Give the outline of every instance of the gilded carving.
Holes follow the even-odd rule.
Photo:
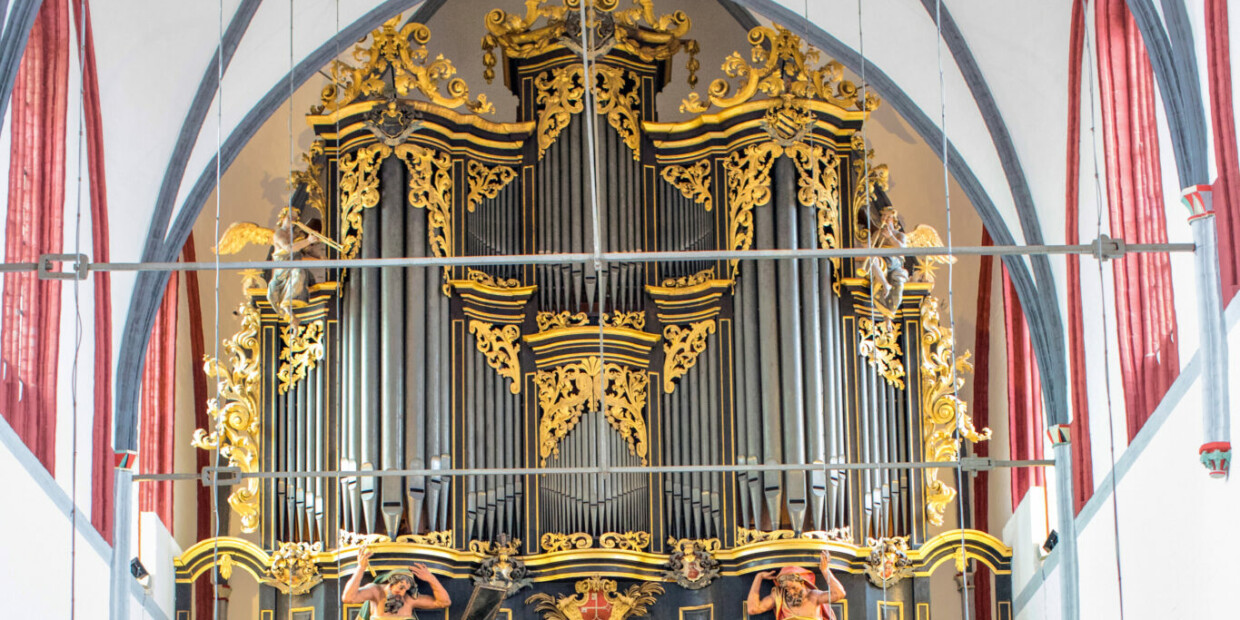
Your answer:
[[[478,283],[491,288],[502,289],[506,289],[515,288],[520,286],[520,281],[515,279],[496,277],[482,271],[471,268],[467,268],[467,278],[471,281]]]
[[[514,169],[508,166],[499,165],[488,167],[471,159],[467,165],[469,189],[466,202],[468,212],[474,212],[477,206],[485,199],[494,199],[502,189],[516,177],[516,173]]]
[[[780,530],[764,531],[737,526],[736,531],[736,547],[778,540],[800,539],[845,542],[850,542],[852,538],[850,527],[833,528],[825,531],[804,531],[798,536],[793,530]]]
[[[968,352],[960,356],[955,355],[952,329],[940,324],[939,302],[936,298],[927,296],[920,305],[921,329],[922,430],[926,460],[933,462],[955,462],[959,457],[961,438],[974,443],[991,439],[991,430],[987,428],[977,431],[967,413],[967,404],[958,398],[957,392],[964,382],[964,373],[973,371]],[[946,507],[956,496],[956,490],[938,478],[939,469],[925,469],[926,517],[931,525],[941,525]]]
[[[701,204],[708,213],[713,209],[713,201],[710,184],[710,174],[711,166],[709,160],[702,160],[691,166],[687,167],[676,165],[670,165],[662,169],[661,177],[680,191],[685,198],[693,200],[697,204]]]
[[[307,592],[323,580],[314,558],[315,554],[322,551],[322,544],[318,542],[312,544],[304,542],[282,542],[271,556],[271,563],[262,582],[274,586],[285,594],[299,595]]]
[[[196,429],[191,444],[203,450],[219,450],[219,454],[243,473],[256,473],[260,470],[261,427],[261,355],[258,334],[260,319],[259,311],[248,296],[237,312],[241,319],[241,330],[223,343],[229,360],[227,369],[219,359],[211,357],[205,358],[204,371],[207,376],[216,378],[216,397],[207,401],[207,413],[215,426],[209,434],[205,429]],[[259,478],[247,478],[229,495],[228,502],[241,521],[242,532],[255,532],[258,528],[261,514],[260,495],[261,487]]]
[[[299,381],[305,378],[307,371],[315,369],[319,360],[324,358],[324,346],[322,342],[323,330],[323,321],[317,320],[305,325],[285,325],[281,331],[281,340],[283,344],[279,357],[281,363],[277,373],[279,394],[284,394]]]
[[[519,340],[521,336],[519,326],[511,324],[500,326],[477,320],[471,320],[469,324],[470,333],[475,334],[477,350],[484,355],[488,363],[498,374],[511,380],[510,393],[519,394],[521,389],[519,352],[520,348]]]
[[[898,536],[889,538],[867,539],[867,546],[871,547],[871,552],[866,559],[864,571],[869,580],[877,587],[886,588],[894,586],[901,580],[912,575],[912,562],[908,555],[907,537]]]
[[[647,463],[647,433],[643,417],[648,391],[648,378],[645,372],[616,364],[601,364],[599,357],[590,357],[583,361],[537,372],[535,377],[542,414],[539,421],[539,449],[541,464],[545,466],[548,458],[559,453],[559,443],[576,425],[587,407],[596,408],[603,402],[606,406],[604,414],[608,422],[626,440],[631,454],[638,456],[643,464]]]
[[[521,543],[520,539],[511,539],[505,534],[500,534],[495,542],[472,540],[468,543],[470,551],[485,556],[478,568],[473,573],[474,584],[501,588],[505,589],[505,598],[510,597],[520,590],[531,585],[533,580],[528,576],[528,570],[524,562],[516,557]]]
[[[855,223],[855,239],[858,245],[866,246],[870,244],[869,207],[877,201],[877,190],[887,191],[889,187],[889,170],[886,164],[873,165],[872,160],[874,152],[870,150],[865,152],[864,159],[858,158],[853,161],[854,175],[855,180],[852,206],[852,210]]]
[[[767,204],[771,197],[770,173],[774,160],[783,154],[784,148],[769,142],[746,147],[741,151],[734,152],[723,160],[729,211],[728,218],[728,231],[729,249],[734,251],[747,250],[752,246],[754,236],[753,217],[754,208]],[[736,279],[739,262],[733,258],[730,262],[730,277]]]
[[[395,148],[394,154],[405,162],[409,173],[408,203],[412,208],[426,209],[428,242],[432,255],[440,258],[453,256],[452,237],[453,224],[451,211],[453,184],[451,170],[451,158],[446,154],[413,144],[404,144]],[[443,266],[444,295],[450,295],[450,288],[447,283],[450,278],[450,267]]]
[[[322,215],[327,215],[327,204],[325,191],[320,180],[323,176],[323,167],[316,162],[323,156],[324,142],[321,138],[317,138],[311,145],[308,151],[302,154],[302,158],[306,165],[306,170],[296,170],[291,173],[288,181],[291,188],[303,187],[306,195],[304,208],[315,209]]]
[[[443,531],[433,531],[422,534],[412,534],[402,535],[397,537],[397,542],[417,544],[421,545],[451,549],[453,546],[453,534],[451,530],[445,530]]]
[[[317,114],[334,111],[361,98],[382,95],[390,88],[401,97],[407,97],[413,90],[419,92],[431,102],[449,108],[465,107],[475,113],[494,113],[494,108],[483,94],[475,100],[470,100],[468,87],[462,78],[453,78],[457,71],[452,63],[439,54],[432,61],[426,46],[432,36],[428,27],[418,23],[410,23],[399,29],[401,18],[398,14],[371,33],[372,41],[369,47],[356,46],[353,51],[354,59],[363,64],[356,68],[340,60],[333,62],[330,68],[332,83],[324,87],[321,97],[322,103],[311,111]],[[385,79],[390,69],[391,83]]]
[[[567,311],[562,311],[557,313],[545,311],[541,311],[536,316],[536,321],[540,332],[550,331],[548,330],[583,326],[588,325],[589,319],[586,313],[582,312],[574,314]]]
[[[901,330],[899,323],[890,319],[878,320],[868,316],[858,316],[858,327],[860,334],[858,352],[869,361],[870,365],[890,384],[900,389],[904,389],[905,368],[902,361],[903,353],[900,343]]]
[[[676,539],[669,537],[668,543],[673,550],[669,557],[668,569],[663,574],[664,578],[674,581],[683,588],[695,590],[708,586],[720,574],[719,563],[712,554],[721,548],[721,542],[716,538],[703,540],[699,539]]]
[[[577,596],[563,595],[556,597],[543,593],[536,593],[526,599],[526,604],[535,603],[535,611],[543,615],[544,620],[577,620],[584,617],[583,610],[588,607],[595,612],[595,617],[622,620],[645,616],[648,612],[648,607],[654,604],[656,596],[664,593],[663,587],[653,581],[631,586],[624,594],[617,593],[617,582],[596,576],[578,582],[575,586]]]
[[[706,343],[708,336],[716,331],[716,324],[713,318],[685,326],[669,325],[664,328],[664,335],[664,391],[670,393],[674,391],[676,384],[675,380],[683,376],[694,366],[699,355],[706,350]]]
[[[384,543],[392,541],[386,534],[361,534],[341,529],[338,535],[338,547],[345,547],[366,545],[378,543]]]
[[[600,33],[609,32],[611,37],[600,37],[595,49],[589,50],[592,56],[600,55],[612,46],[628,51],[647,62],[668,59],[682,49],[688,53],[688,81],[691,87],[696,84],[696,72],[700,65],[696,58],[699,48],[697,41],[684,38],[691,25],[689,18],[681,11],[656,17],[651,0],[634,0],[633,8],[617,10],[620,0],[586,0],[586,28]],[[500,9],[493,9],[484,20],[488,32],[482,40],[484,77],[488,82],[494,79],[497,60],[494,51],[499,46],[509,58],[530,58],[560,45],[581,53],[581,0],[565,0],[560,6],[548,6],[548,0],[527,0],[525,16],[510,14]]]
[[[362,221],[362,209],[377,206],[380,200],[379,185],[379,171],[381,162],[392,153],[391,148],[381,144],[375,144],[358,150],[352,154],[346,154],[339,159],[340,187],[341,254],[343,258],[352,259],[357,257],[361,247],[360,243],[363,232]]]
[[[536,125],[540,158],[570,122],[571,116],[584,111],[585,68],[580,63],[552,69],[541,74],[535,79],[536,103],[542,106]],[[606,118],[632,152],[635,160],[640,158],[639,108],[640,101],[636,78],[621,68],[595,64],[592,68],[595,111]]]
[[[635,311],[631,312],[603,313],[603,323],[612,327],[621,328],[628,328],[640,331],[644,329],[646,317],[645,311]]]
[[[549,532],[542,535],[540,542],[541,549],[545,552],[553,552],[564,551],[574,549],[587,549],[593,546],[593,537],[585,533],[564,534],[560,533]]]
[[[671,278],[665,279],[662,283],[662,287],[673,288],[686,288],[707,282],[707,281],[716,279],[716,272],[713,266],[690,275],[676,278]]]
[[[786,152],[793,161],[799,172],[798,187],[798,200],[802,206],[813,206],[816,210],[817,235],[820,249],[835,249],[840,247],[840,196],[839,159],[835,153],[820,146],[811,146],[804,143],[796,143],[786,148]],[[838,276],[842,275],[840,257],[832,257],[831,261]]]
[[[647,548],[651,541],[651,536],[649,532],[624,532],[623,533],[611,532],[603,533],[599,538],[599,547],[607,549],[617,549],[624,550],[641,551]]]
[[[709,104],[695,92],[682,102],[681,112],[703,113],[712,105],[723,108],[739,105],[752,99],[760,92],[770,97],[774,105],[782,105],[788,98],[805,99],[818,99],[844,108],[855,107],[866,110],[874,110],[879,104],[879,99],[871,92],[867,92],[864,102],[858,102],[858,90],[855,84],[843,78],[843,67],[838,61],[831,61],[818,68],[812,68],[821,61],[819,51],[809,46],[803,48],[801,39],[783,27],[768,28],[760,25],[750,30],[748,37],[751,44],[751,62],[746,62],[738,52],[734,52],[725,59],[722,67],[727,78],[737,80],[735,92],[727,79],[722,78],[712,81],[708,92]]]

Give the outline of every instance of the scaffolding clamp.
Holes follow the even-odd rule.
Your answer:
[[[203,468],[201,474],[201,482],[203,487],[210,487],[231,486],[240,483],[241,479],[241,470],[237,467],[215,467],[209,466]]]
[[[44,254],[39,256],[37,274],[39,280],[84,280],[89,276],[90,264],[89,257],[85,254]],[[53,269],[54,263],[65,263],[72,266],[72,271],[58,271]]]
[[[1126,242],[1122,239],[1113,238],[1105,234],[1100,234],[1098,238],[1091,243],[1093,256],[1100,261],[1122,258],[1127,252]]]

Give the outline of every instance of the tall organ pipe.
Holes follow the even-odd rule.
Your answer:
[[[380,370],[378,374],[380,393],[381,463],[384,470],[397,470],[404,467],[404,380],[401,355],[405,345],[404,322],[400,320],[400,311],[405,299],[401,269],[383,269],[380,274],[380,302],[382,317],[379,321],[380,345]],[[404,165],[397,157],[388,157],[381,165],[381,229],[370,234],[380,233],[381,257],[392,258],[405,256],[405,200]],[[404,484],[401,478],[388,476],[381,479],[381,505],[386,533],[392,540],[396,538],[403,511]]]

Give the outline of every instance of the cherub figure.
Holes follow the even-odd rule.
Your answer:
[[[911,280],[915,282],[934,282],[933,265],[955,263],[955,257],[946,255],[917,256],[917,264],[911,279],[902,256],[869,257],[863,262],[861,273],[870,277],[872,286],[872,295],[875,302],[892,311],[897,310],[902,301],[905,284]],[[895,207],[888,206],[881,209],[881,219],[873,237],[877,248],[904,248],[943,247],[943,243],[935,229],[927,225],[919,225],[910,233],[905,233],[903,221]]]
[[[234,223],[223,233],[216,249],[220,255],[236,254],[249,243],[268,245],[272,247],[271,260],[276,261],[293,261],[305,258],[323,258],[321,244],[340,250],[339,245],[299,221],[300,214],[297,208],[287,207],[280,210],[274,230],[246,221]],[[267,299],[279,317],[295,328],[300,324],[293,310],[307,302],[309,286],[313,283],[313,279],[306,268],[274,268],[268,287]]]

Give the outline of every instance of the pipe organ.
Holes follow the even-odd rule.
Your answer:
[[[727,57],[724,77],[681,104],[688,120],[659,119],[654,101],[680,62],[695,84],[698,47],[684,13],[656,16],[647,2],[625,9],[610,1],[564,4],[530,3],[524,16],[495,10],[485,18],[484,63],[518,98],[516,120],[495,119],[485,97],[473,97],[447,60],[428,51],[430,31],[420,24],[387,21],[355,55],[362,65],[334,64],[320,104],[307,117],[318,138],[295,177],[294,220],[326,258],[478,257],[439,267],[286,268],[246,274],[242,332],[227,343],[229,359],[208,363],[224,397],[211,405],[218,424],[195,437],[201,447],[219,446],[243,472],[292,472],[291,476],[244,479],[229,501],[264,549],[313,548],[341,561],[357,541],[442,551],[432,564],[447,574],[463,571],[503,541],[522,539],[524,561],[549,582],[582,561],[590,572],[657,575],[649,560],[694,539],[737,575],[779,548],[811,559],[823,545],[859,550],[898,539],[921,566],[946,552],[935,547],[956,482],[934,470],[832,466],[956,460],[962,439],[981,441],[956,394],[967,368],[931,292],[936,257],[838,257],[791,260],[725,260],[692,252],[933,246],[938,236],[925,225],[908,230],[886,197],[888,169],[876,162],[860,131],[879,98],[844,79],[843,70],[778,26],[750,31],[751,54]],[[978,534],[970,556],[1006,567],[1003,544]],[[501,257],[582,254],[588,259],[558,263]],[[842,553],[840,569],[862,571],[867,559]],[[639,252],[678,252],[674,260],[637,260]],[[589,555],[590,548],[630,553],[622,561]],[[287,287],[292,271],[305,271],[301,290]]]

